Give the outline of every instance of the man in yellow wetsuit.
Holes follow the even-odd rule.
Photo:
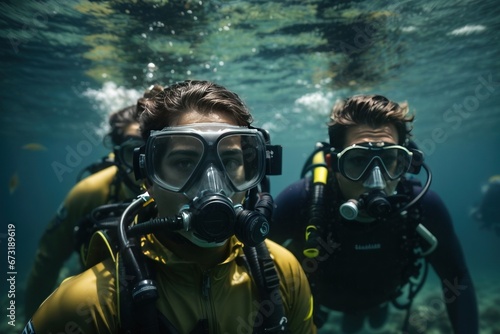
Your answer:
[[[307,279],[298,261],[288,250],[266,238],[269,226],[268,218],[273,207],[269,194],[258,192],[256,204],[249,207],[250,195],[270,172],[277,155],[275,147],[270,145],[264,130],[251,127],[252,117],[247,108],[236,94],[219,85],[204,81],[185,81],[168,87],[154,86],[140,102],[144,107],[140,120],[141,132],[146,143],[134,156],[134,171],[138,177],[147,179],[148,191],[132,203],[121,217],[118,235],[120,250],[81,274],[68,279],[40,306],[26,326],[25,333],[120,333],[137,331],[143,333],[317,333],[312,319],[312,297]],[[143,212],[152,207],[156,210],[146,216]]]
[[[49,294],[54,290],[62,267],[75,249],[74,230],[81,220],[95,208],[104,204],[121,202],[135,198],[140,192],[139,185],[132,176],[132,153],[134,148],[143,144],[139,131],[138,116],[135,105],[120,110],[110,115],[109,120],[110,130],[105,139],[112,143],[114,152],[114,160],[112,165],[97,172],[81,180],[71,189],[52,220],[41,237],[32,268],[27,281],[26,293],[25,312],[28,316],[32,314]]]

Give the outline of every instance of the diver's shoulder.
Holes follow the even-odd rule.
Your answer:
[[[114,178],[118,172],[118,168],[115,166],[112,166],[105,168],[93,174],[88,176],[79,182],[78,183],[77,185],[82,184],[96,184],[94,183],[102,184],[102,182],[108,182],[110,183]]]
[[[110,258],[99,263],[77,275],[70,277],[63,281],[57,291],[60,295],[60,300],[70,303],[76,303],[91,299],[95,301],[98,308],[98,300],[107,300],[106,304],[113,304],[116,298],[116,285],[115,264]]]
[[[65,327],[65,324],[70,322],[81,327],[83,333],[94,333],[92,314],[100,318],[99,322],[109,328],[113,327],[117,312],[116,300],[117,296],[116,282],[114,264],[111,260],[106,260],[79,274],[65,279],[60,285],[41,305],[34,315],[33,320],[34,327],[42,332],[59,332],[60,329]]]
[[[92,267],[74,276],[69,277],[62,282],[59,288],[64,292],[70,291],[74,294],[82,294],[87,296],[95,290],[96,284],[101,288],[99,294],[105,291],[101,289],[104,284],[114,289],[115,277],[115,264],[111,258],[108,258],[98,263]]]
[[[86,203],[91,206],[97,206],[105,204],[110,192],[110,187],[118,170],[114,165],[89,176],[77,183],[69,192],[65,200],[66,206],[71,206],[75,205],[79,207]]]
[[[298,263],[298,261],[291,251],[274,241],[270,239],[266,239],[265,242],[271,255],[277,263]]]
[[[80,191],[85,192],[89,192],[97,190],[101,190],[102,188],[110,185],[113,181],[119,169],[115,166],[110,166],[85,178],[80,181],[73,187],[72,192],[78,192]]]
[[[308,193],[310,189],[311,185],[311,179],[307,177],[306,178],[302,178],[295,181],[285,186],[282,190],[277,193],[279,194],[275,197],[280,199],[280,200],[292,198],[290,197],[301,197]]]
[[[444,205],[444,202],[442,197],[439,193],[432,189],[428,189],[422,198],[422,201],[424,205]],[[421,191],[423,191],[421,187],[416,190]]]

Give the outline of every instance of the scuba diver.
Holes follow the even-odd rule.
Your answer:
[[[493,229],[496,235],[500,237],[500,175],[495,175],[490,177],[487,184],[482,189],[482,195],[481,202],[471,210],[471,217],[478,222],[482,223],[480,228]]]
[[[88,220],[87,218],[94,208],[104,204],[127,202],[135,198],[141,191],[141,183],[135,180],[133,173],[133,149],[144,144],[139,132],[138,114],[135,104],[112,113],[109,117],[110,131],[103,139],[105,146],[112,145],[113,153],[98,163],[92,165],[82,170],[91,174],[81,180],[71,189],[41,237],[32,267],[27,280],[25,299],[25,313],[30,316],[55,288],[60,276],[60,272],[66,262],[75,250],[79,251],[80,246],[85,240],[77,240],[84,237],[82,228],[76,235],[74,230],[85,224]],[[83,172],[79,175],[83,176]]]
[[[411,302],[424,283],[428,262],[437,274],[442,284],[443,299],[454,333],[478,333],[478,313],[475,292],[462,250],[447,209],[438,195],[429,189],[432,175],[423,160],[423,155],[410,140],[411,124],[415,117],[408,115],[408,105],[395,103],[380,95],[359,95],[336,103],[332,111],[329,127],[329,143],[320,143],[306,164],[300,180],[286,187],[276,198],[270,238],[288,247],[298,258],[308,276],[315,301],[315,322],[319,329],[325,323],[328,310],[342,312],[341,328],[344,333],[354,333],[362,330],[367,323],[373,329],[381,329],[387,320],[390,304],[407,312],[402,332],[408,331]],[[427,179],[424,185],[415,177],[423,168],[427,171]],[[413,319],[412,324],[418,321],[425,326],[427,319]]]
[[[281,147],[271,144],[266,131],[251,126],[252,116],[238,95],[217,84],[205,81],[185,81],[164,88],[158,85],[153,86],[138,102],[141,106],[141,133],[146,143],[134,152],[134,171],[136,178],[146,180],[147,192],[140,195],[124,210],[115,229],[97,231],[91,239],[86,263],[90,268],[81,274],[65,280],[40,306],[26,326],[26,333],[63,333],[68,325],[85,333],[292,333],[300,334],[317,333],[312,317],[313,300],[307,278],[296,258],[286,248],[266,239],[274,206],[272,198],[265,190],[265,175],[281,174]],[[108,255],[101,258],[98,243],[108,250]]]

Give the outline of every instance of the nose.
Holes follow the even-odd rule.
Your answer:
[[[214,165],[210,165],[206,170],[203,177],[201,184],[202,185],[201,190],[206,190],[210,191],[214,193],[219,193],[225,195],[224,187],[222,179],[222,174]]]
[[[371,190],[376,189],[381,190],[385,189],[386,185],[384,178],[380,169],[379,165],[376,163],[374,167],[372,169],[366,180],[363,182],[363,186],[366,188]]]
[[[225,178],[224,173],[217,168],[214,164],[210,163],[204,170],[197,181],[193,185],[190,189],[186,190],[185,194],[188,198],[192,199],[196,197],[200,197],[204,195],[209,193],[214,194],[219,194],[228,197],[232,197],[233,193]]]

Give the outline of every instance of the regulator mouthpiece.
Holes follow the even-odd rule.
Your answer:
[[[384,192],[380,190],[374,190],[360,196],[359,200],[350,199],[344,203],[340,206],[339,211],[342,217],[348,220],[355,220],[358,216],[360,211],[363,210],[371,217],[376,219],[383,218],[389,216],[392,212],[392,207]]]
[[[367,194],[362,195],[362,201],[364,209],[368,214],[370,216],[374,218],[383,218],[388,216],[392,211],[392,207],[386,196],[384,192],[380,190],[375,190]]]
[[[194,238],[188,237],[192,242],[202,247],[207,247],[207,245],[218,246],[234,234],[234,227],[236,219],[236,213],[231,199],[223,195],[214,193],[206,193],[205,195],[196,198],[187,206],[182,209],[181,213],[184,217],[188,217],[189,225],[188,230],[182,233],[184,236],[188,235]]]

